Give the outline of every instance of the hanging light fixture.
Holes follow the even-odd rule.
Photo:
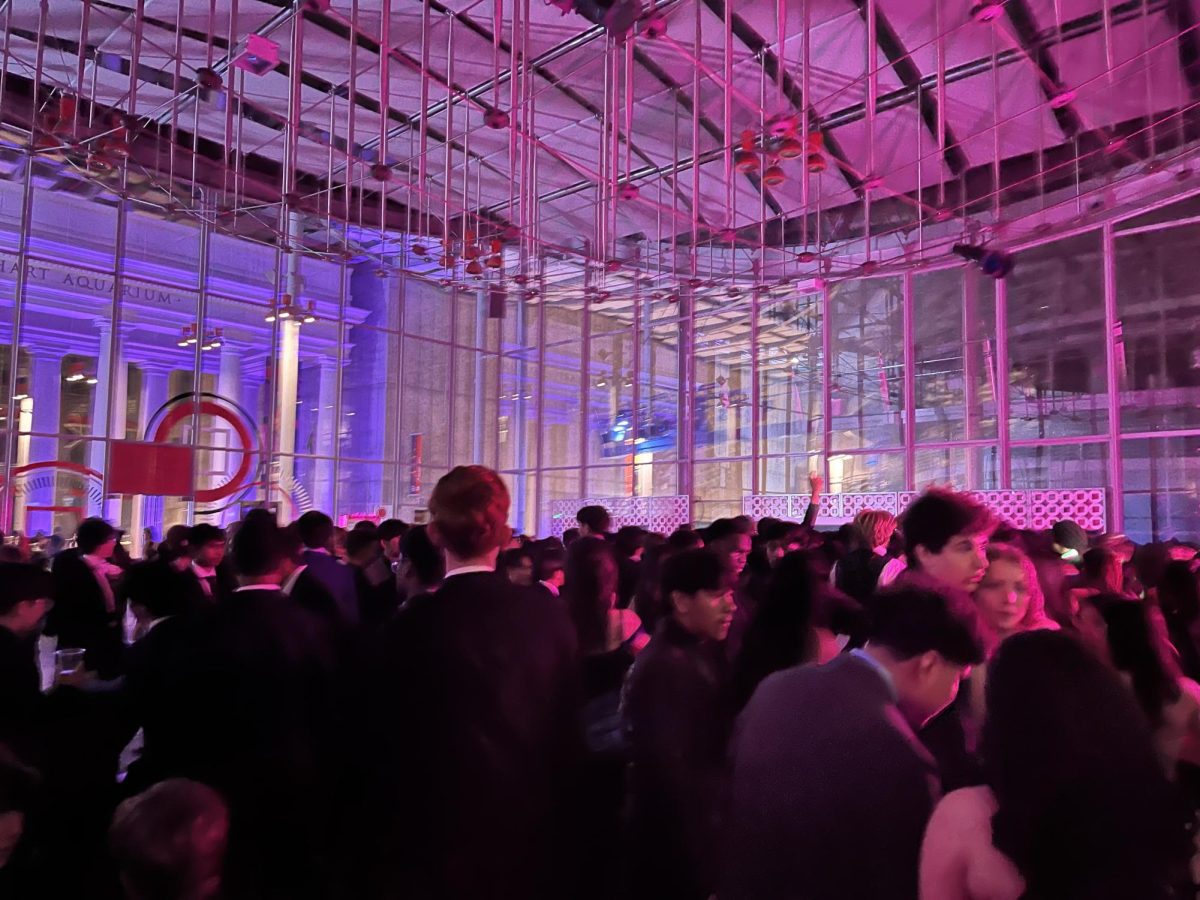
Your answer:
[[[754,133],[747,130],[742,132],[740,140],[740,149],[734,153],[734,164],[737,171],[746,174],[756,172],[760,166],[757,154],[754,148]]]
[[[67,382],[73,383],[83,381],[85,377],[84,370],[84,365],[81,363],[72,363],[68,368],[67,375],[63,378]]]
[[[307,305],[306,310],[302,319],[302,324],[311,324],[316,321],[315,312],[315,302],[310,300]]]
[[[771,187],[776,187],[783,184],[786,180],[786,175],[782,167],[778,163],[774,163],[765,170],[762,177],[764,185]]]

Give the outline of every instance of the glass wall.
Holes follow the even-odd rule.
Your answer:
[[[442,286],[378,267],[233,237],[194,217],[156,214],[106,195],[34,188],[27,201],[20,183],[0,181],[0,449],[4,528],[70,533],[83,515],[104,514],[139,539],[177,522],[232,522],[249,505],[268,501],[286,517],[317,507],[343,519],[395,515],[421,521],[435,480],[453,464],[477,462],[499,469],[513,489],[513,525],[529,534],[549,531],[551,503],[590,497],[690,495],[696,522],[740,513],[749,493],[807,493],[809,473],[821,473],[832,492],[903,491],[941,483],[969,489],[1103,488],[1109,491],[1109,525],[1139,539],[1200,536],[1200,298],[1187,261],[1200,236],[1192,202],[1013,248],[1017,266],[1004,282],[986,278],[972,265],[925,266],[899,274],[831,280],[819,290],[761,289],[691,304],[645,294],[586,303],[579,298],[531,299]]]

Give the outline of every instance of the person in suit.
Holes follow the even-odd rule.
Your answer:
[[[57,636],[59,648],[81,648],[86,651],[85,664],[106,680],[120,674],[123,649],[122,621],[124,611],[118,602],[113,582],[119,572],[109,561],[116,545],[117,533],[109,523],[100,518],[89,518],[80,523],[76,536],[77,547],[62,552],[56,557],[52,569],[54,584],[54,603],[48,619],[47,633]]]
[[[952,701],[965,670],[982,659],[983,645],[973,603],[962,593],[936,587],[897,587],[880,598],[866,645],[819,667],[804,666],[775,673],[760,684],[743,713],[735,743],[727,862],[721,900],[781,900],[798,896],[817,899],[914,900],[918,895],[918,862],[923,831],[939,793],[936,763],[915,735],[924,724]]]
[[[387,621],[396,611],[399,600],[394,576],[382,553],[375,528],[367,522],[368,528],[356,527],[347,534],[346,543],[347,562],[355,578],[356,593],[359,601],[359,620],[364,627],[373,628]]]
[[[126,672],[121,688],[126,742],[141,727],[143,734],[141,754],[129,765],[122,789],[127,796],[140,792],[156,782],[193,768],[191,740],[190,709],[184,692],[184,678],[196,661],[193,657],[205,636],[203,626],[217,606],[207,599],[197,602],[196,595],[186,592],[196,577],[189,572],[178,573],[170,565],[152,562],[133,568],[125,580],[130,604],[137,611],[141,634],[126,651]]]
[[[230,806],[229,895],[262,898],[322,898],[330,896],[329,829],[333,807],[331,785],[334,756],[333,685],[336,653],[324,622],[283,593],[281,583],[290,569],[285,538],[269,510],[251,510],[232,541],[232,556],[241,584],[227,603],[214,607],[198,628],[174,697],[167,700],[188,709],[186,765],[172,768],[172,773],[211,785],[223,794]]]
[[[373,690],[364,749],[372,753],[364,844],[371,887],[362,896],[491,900],[549,900],[571,895],[559,881],[570,860],[562,844],[581,745],[575,683],[575,644],[571,624],[561,604],[535,589],[511,584],[496,570],[498,552],[510,539],[508,490],[495,472],[480,466],[458,466],[441,479],[430,497],[429,537],[444,553],[447,573],[436,593],[411,597],[383,634],[368,684]]]
[[[335,600],[340,616],[347,625],[354,626],[359,623],[359,606],[353,571],[333,557],[334,525],[330,516],[318,511],[308,511],[297,520],[297,530],[304,547],[302,559],[310,576],[319,581]]]
[[[190,530],[187,544],[190,557],[190,564],[185,571],[190,575],[185,581],[191,603],[198,606],[217,604],[228,600],[237,586],[236,578],[225,563],[226,549],[226,533],[216,526],[206,523],[199,523]]]
[[[722,643],[728,634],[734,611],[734,574],[723,557],[710,549],[681,552],[665,562],[662,575],[662,596],[671,609],[632,667],[625,685],[621,715],[630,751],[630,897],[648,900],[707,900],[716,887],[716,855],[720,845],[720,803],[727,777],[726,752],[733,715]]]
[[[561,542],[551,538],[539,542],[535,549],[535,569],[536,587],[540,587],[553,597],[560,597],[565,583],[566,552]]]
[[[590,505],[581,508],[575,516],[579,524],[577,535],[579,539],[595,538],[607,540],[611,539],[612,520],[609,511],[600,505]]]
[[[404,601],[421,595],[436,592],[445,574],[445,563],[442,551],[433,544],[426,526],[418,525],[409,529],[401,540],[399,561],[397,571],[397,581],[401,597]]]
[[[45,706],[37,660],[37,637],[49,608],[53,586],[50,576],[35,565],[19,563],[0,563],[0,711],[0,744],[6,744],[29,764],[36,764],[39,760],[45,725]]]

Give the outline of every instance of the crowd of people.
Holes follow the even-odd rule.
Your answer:
[[[603,507],[585,507],[561,540],[514,537],[506,485],[490,469],[465,465],[442,477],[431,496],[429,525],[360,522],[346,532],[320,511],[282,527],[272,511],[254,510],[227,532],[213,525],[175,526],[137,562],[118,555],[119,534],[103,519],[83,520],[71,541],[8,545],[0,565],[0,896],[160,900],[446,898],[456,900],[823,900],[833,898],[952,900],[1155,900],[1196,896],[1194,826],[1200,801],[1200,556],[1182,541],[1136,547],[1121,534],[1089,534],[1066,520],[1045,533],[1013,529],[965,494],[930,488],[897,517],[869,509],[835,532],[814,527],[822,483],[814,476],[808,517],[800,523],[738,517],[662,535],[613,524]],[[54,671],[42,677],[38,647],[54,646]]]

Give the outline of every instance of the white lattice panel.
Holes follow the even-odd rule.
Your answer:
[[[821,496],[818,512],[818,518],[830,518],[840,516],[841,502],[841,495],[826,495]],[[791,495],[791,501],[789,507],[789,518],[796,521],[802,521],[811,503],[811,498],[809,494]]]
[[[577,526],[576,514],[583,506],[600,505],[609,511],[614,530],[627,525],[634,525],[659,533],[668,534],[683,526],[690,525],[690,498],[682,495],[649,497],[598,497],[551,501],[551,533],[560,538],[564,530]]]
[[[970,495],[979,502],[990,509],[997,518],[1018,528],[1026,528],[1028,520],[1028,499],[1025,491],[997,490],[995,491],[970,491]]]
[[[842,494],[840,515],[845,518],[851,519],[859,513],[865,510],[883,510],[893,515],[897,514],[897,494],[877,492],[872,493]]]
[[[1048,528],[1056,521],[1071,520],[1087,531],[1103,531],[1107,530],[1106,490],[1099,488],[1080,488],[1052,490],[1032,490],[1028,492],[1028,513],[1029,527],[1040,529]]]
[[[782,494],[756,495],[747,494],[743,496],[743,513],[757,520],[765,518],[787,519],[790,514],[790,495]]]
[[[910,491],[897,493],[897,507],[896,514],[901,515],[920,494],[920,492]]]

